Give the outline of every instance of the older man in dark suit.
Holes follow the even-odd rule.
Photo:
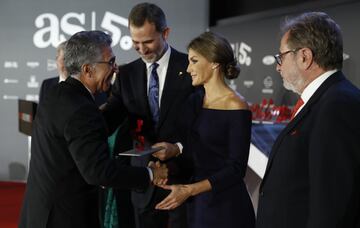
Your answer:
[[[56,85],[47,93],[47,97],[39,106],[33,127],[30,169],[19,227],[34,227],[38,228],[53,227],[101,227],[98,218],[98,192],[99,186],[109,186],[121,188],[144,188],[150,184],[152,179],[154,183],[164,181],[167,176],[167,171],[165,167],[153,165],[149,168],[123,166],[120,162],[109,158],[106,124],[100,111],[94,101],[94,94],[100,91],[105,91],[109,88],[112,75],[116,69],[115,59],[111,47],[111,37],[100,31],[78,32],[68,40],[65,50],[65,65],[70,76],[63,82]]]
[[[179,112],[185,100],[193,90],[190,76],[185,72],[188,64],[187,55],[177,51],[166,43],[170,30],[167,26],[164,13],[158,6],[148,3],[142,3],[135,6],[131,11],[129,17],[129,26],[134,48],[139,54],[140,58],[119,68],[119,73],[112,90],[112,94],[104,111],[105,117],[112,132],[128,116],[130,125],[128,128],[120,130],[123,134],[119,139],[124,143],[132,138],[128,136],[130,131],[140,126],[147,142],[151,144],[164,141],[169,143],[160,143],[165,149],[161,151],[171,155],[180,154],[177,135],[176,121],[179,116]],[[181,227],[186,227],[186,211],[184,206],[170,212],[169,223],[168,218],[168,212],[155,210],[155,205],[163,199],[167,194],[165,190],[151,186],[141,191],[133,191],[132,196],[132,201],[136,211],[137,227],[162,228],[168,227],[168,222],[172,228]],[[172,175],[171,180],[175,181],[186,178],[185,170],[179,171],[181,164],[185,163],[181,155],[166,162],[171,168]],[[132,159],[133,166],[144,166],[154,157],[147,156],[140,158]]]
[[[64,61],[64,51],[66,43],[66,41],[60,43],[57,48],[56,51],[56,63],[59,76],[50,78],[44,80],[42,83],[40,90],[39,97],[39,104],[44,99],[48,91],[55,85],[62,81],[65,81],[68,76],[65,66]]]
[[[360,91],[346,79],[341,71],[343,59],[343,46],[340,28],[327,14],[319,12],[309,12],[288,21],[284,24],[280,48],[280,53],[275,56],[277,63],[277,69],[283,78],[285,87],[301,95],[293,119],[280,134],[273,146],[269,159],[263,181],[260,187],[260,195],[257,216],[257,228],[356,228],[360,227],[360,104]]]

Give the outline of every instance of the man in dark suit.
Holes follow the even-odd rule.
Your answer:
[[[257,216],[257,228],[351,228],[360,227],[360,104],[360,91],[346,79],[341,71],[343,59],[343,52],[342,35],[339,27],[327,14],[319,12],[309,12],[288,21],[284,24],[279,54],[275,56],[277,63],[277,70],[282,76],[285,88],[293,90],[301,96],[300,109],[296,112],[295,116],[280,134],[273,146],[261,186]]]
[[[62,81],[65,81],[68,76],[64,63],[64,51],[66,43],[66,40],[58,45],[56,52],[56,63],[59,76],[46,79],[43,81],[40,89],[39,100],[39,104],[43,100],[48,91],[55,85]]]
[[[112,74],[116,69],[115,59],[111,47],[111,37],[103,32],[97,31],[84,32],[77,33],[70,38],[65,48],[65,65],[70,76],[63,82],[56,85],[47,93],[46,98],[39,106],[33,128],[30,168],[19,227],[34,227],[38,228],[47,227],[101,227],[98,218],[98,192],[99,186],[109,186],[121,188],[145,188],[153,179],[153,183],[162,182],[167,176],[167,171],[165,167],[152,165],[148,168],[124,166],[119,162],[109,158],[106,123],[100,111],[94,101],[94,95],[99,91],[105,91],[109,88]]]
[[[141,128],[141,132],[145,137],[147,143],[151,144],[160,142],[167,154],[181,154],[178,142],[177,131],[175,124],[182,106],[188,96],[192,92],[191,79],[186,72],[188,63],[187,55],[179,52],[168,45],[167,40],[170,30],[167,26],[164,13],[158,6],[148,3],[142,3],[135,6],[131,11],[129,17],[129,26],[134,48],[139,54],[140,58],[119,68],[118,76],[113,86],[112,94],[104,110],[104,115],[111,132],[116,129],[125,118],[129,118],[129,126],[120,130],[120,139],[131,147],[131,132],[137,128]],[[142,191],[132,191],[132,201],[135,208],[137,227],[158,228],[173,227],[187,227],[185,206],[170,212],[155,210],[155,205],[159,202],[169,193],[165,190],[152,186]],[[179,171],[179,165],[186,163],[181,155],[167,161],[171,175],[170,180],[175,181],[186,178],[185,170]],[[139,158],[132,159],[132,166],[144,166],[155,157],[147,156]],[[157,77],[156,97],[158,104],[152,107],[152,95],[154,73]],[[158,64],[154,70],[154,63]],[[120,221],[122,215],[119,211]]]

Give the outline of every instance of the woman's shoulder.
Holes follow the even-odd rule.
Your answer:
[[[239,93],[235,92],[230,95],[225,103],[226,109],[231,110],[249,110],[249,108],[248,104],[244,98]]]

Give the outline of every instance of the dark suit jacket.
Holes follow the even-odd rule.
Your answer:
[[[187,55],[179,52],[172,48],[161,100],[158,129],[154,129],[148,102],[146,65],[140,58],[119,68],[119,73],[112,90],[112,94],[104,111],[104,115],[111,132],[128,117],[129,121],[128,128],[122,129],[118,132],[123,135],[119,137],[125,141],[131,140],[129,133],[129,129],[135,129],[137,120],[143,120],[142,132],[145,137],[151,144],[157,142],[164,141],[172,143],[178,142],[177,130],[175,124],[179,116],[179,112],[189,94],[194,90],[191,84],[191,78],[186,71],[188,63]],[[142,208],[146,207],[149,203],[155,187],[150,187],[133,195],[133,202],[137,207]],[[152,156],[146,156],[139,159],[133,159],[132,164],[136,166],[147,166],[148,163]],[[186,163],[180,156],[166,164],[173,167]],[[171,178],[176,181],[185,177],[184,173],[174,172]]]
[[[33,126],[30,168],[19,227],[100,227],[98,219],[98,186],[111,186],[121,188],[137,188],[146,187],[149,183],[149,175],[147,169],[138,167],[125,167],[115,160],[110,159],[108,150],[106,125],[102,115],[88,90],[77,80],[70,77],[65,81],[56,85],[48,92],[45,100],[39,105],[37,114]]]
[[[59,83],[59,76],[55,77],[54,77],[46,79],[42,82],[39,95],[39,103],[41,103],[45,97],[45,96],[50,89],[54,86]]]
[[[257,228],[345,228],[360,227],[360,115],[360,91],[345,78],[340,70],[328,78],[317,90],[299,113],[286,127],[280,134],[273,146],[263,181],[260,187],[260,194],[257,218]]]

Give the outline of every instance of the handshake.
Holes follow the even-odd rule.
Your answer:
[[[163,185],[167,183],[168,177],[168,169],[166,166],[166,164],[161,164],[158,160],[156,163],[152,161],[150,161],[148,165],[148,167],[152,170],[153,176],[153,178],[152,183],[155,185]]]

